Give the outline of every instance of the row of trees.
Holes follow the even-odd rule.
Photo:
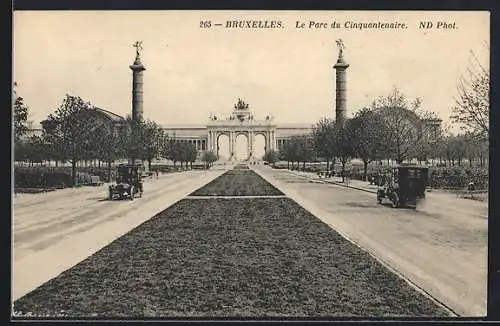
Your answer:
[[[463,160],[467,159],[470,165],[477,161],[480,166],[484,166],[488,153],[488,144],[484,137],[478,137],[479,133],[468,132],[460,135],[453,135],[448,132],[448,128],[441,126],[440,122],[435,113],[421,109],[421,100],[418,98],[411,102],[395,88],[388,96],[376,99],[369,108],[364,108],[356,113],[354,117],[347,119],[343,125],[336,124],[332,119],[323,118],[315,126],[312,135],[294,137],[284,145],[280,153],[266,153],[265,160],[269,162],[274,162],[279,159],[285,160],[294,168],[296,164],[314,161],[326,161],[328,170],[331,163],[340,162],[344,173],[347,163],[354,158],[362,159],[364,165],[364,173],[366,178],[368,164],[372,162],[392,159],[398,164],[415,159],[419,162],[427,162],[431,160],[437,160],[444,165],[461,165]]]
[[[15,122],[14,127],[15,149],[15,160],[32,162],[55,161],[55,164],[69,162],[72,167],[73,182],[75,181],[77,164],[83,161],[97,161],[106,163],[109,170],[114,162],[128,158],[133,160],[138,159],[148,162],[149,170],[154,159],[165,158],[173,161],[174,165],[179,161],[181,165],[195,162],[197,155],[195,145],[170,138],[156,122],[148,120],[135,121],[128,117],[123,121],[103,119],[102,114],[96,111],[96,107],[77,96],[66,95],[62,103],[42,124],[43,131],[41,135],[36,135],[25,137],[28,131],[28,108],[24,103],[22,98],[17,97],[14,103]]]
[[[419,97],[410,103],[396,88],[389,96],[377,98],[370,107],[364,108],[342,126],[336,125],[331,119],[323,119],[318,122],[312,135],[308,137],[297,137],[288,142],[281,152],[280,157],[292,163],[309,161],[319,159],[326,160],[327,164],[338,159],[344,169],[346,162],[352,158],[359,158],[364,162],[365,174],[368,163],[385,159],[392,159],[399,163],[414,159],[421,161],[436,159],[442,164],[461,165],[466,158],[471,166],[475,161],[483,168],[488,157],[489,121],[489,110],[490,72],[486,69],[471,50],[469,66],[457,83],[457,93],[450,117],[451,121],[459,125],[462,133],[458,135],[451,134],[448,127],[434,124],[438,120],[435,113],[423,110]],[[276,155],[266,155],[266,159],[274,159]]]

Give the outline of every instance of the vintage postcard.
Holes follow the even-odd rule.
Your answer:
[[[490,15],[483,11],[15,11],[13,15],[13,115],[12,318],[154,318],[200,317],[205,318],[339,318],[483,317],[487,312]]]

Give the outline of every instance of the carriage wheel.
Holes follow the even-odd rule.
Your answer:
[[[392,207],[394,208],[398,208],[400,206],[399,195],[398,197],[397,193],[393,193],[392,198],[393,196],[392,201]]]

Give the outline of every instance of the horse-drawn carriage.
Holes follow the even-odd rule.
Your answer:
[[[117,176],[116,183],[109,186],[109,200],[118,199],[123,199],[127,198],[133,200],[137,193],[141,198],[143,191],[142,174],[143,166],[140,164],[120,164],[118,167],[118,172]]]
[[[425,198],[425,194],[428,178],[428,168],[417,166],[401,166],[393,168],[383,179],[383,183],[378,184],[377,197],[378,204],[383,204],[384,197],[391,201],[392,207],[397,208],[401,207],[416,206],[419,200]]]

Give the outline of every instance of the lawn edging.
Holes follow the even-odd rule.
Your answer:
[[[368,254],[382,264],[382,265],[402,279],[411,287],[431,300],[436,304],[446,310],[450,315],[450,317],[459,317],[460,314],[422,287],[401,272],[387,260],[381,257],[371,249],[363,246],[357,241],[351,238],[340,225],[332,222],[332,218],[325,218],[332,215],[328,212],[323,210],[313,203],[304,198],[298,193],[289,189],[285,189],[276,182],[257,169],[250,168],[256,173],[282,192],[292,200],[325,223],[329,225],[333,230],[341,235],[345,239],[360,249]]]
[[[333,181],[326,180],[325,182],[332,184],[338,185],[341,186],[358,190],[370,193],[376,194],[377,192],[373,190],[370,190],[357,187],[344,184]]]
[[[364,189],[359,187],[357,187],[350,185],[345,184],[330,180],[324,180],[315,178],[311,176],[298,174],[291,170],[287,171],[295,175],[306,178],[311,180],[315,180],[322,181],[322,182],[336,185],[340,186],[354,189],[370,193],[372,193],[376,194],[377,192],[373,190]]]

